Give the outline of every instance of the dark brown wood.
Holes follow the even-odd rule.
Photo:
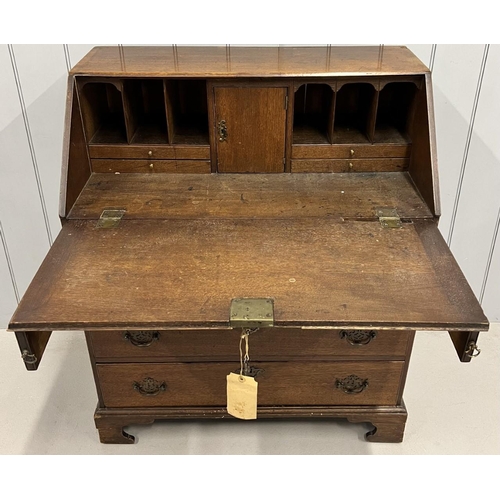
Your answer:
[[[98,408],[95,413],[94,417],[94,421],[99,434],[100,442],[104,444],[135,444],[135,437],[124,431],[124,427],[128,425],[139,424],[144,425],[151,424],[155,421],[151,417],[147,417],[131,414],[129,411],[126,416],[122,415],[123,416],[105,414]]]
[[[170,144],[198,145],[209,145],[209,140],[207,96],[207,85],[206,80],[182,80],[174,79],[165,81],[165,94]]]
[[[365,438],[369,441],[386,442],[401,442],[407,417],[407,412],[404,404],[396,406],[293,406],[272,407],[258,406],[258,419],[304,418],[308,419],[323,418],[343,418],[355,423],[377,422],[378,426],[366,434]],[[105,429],[101,436],[101,442],[113,444],[128,443],[134,443],[134,438],[127,433],[125,437],[121,435],[125,426],[137,424],[142,425],[148,425],[157,420],[196,419],[234,419],[227,412],[225,407],[171,407],[169,408],[155,408],[97,409],[95,413],[95,422],[98,429]]]
[[[432,93],[430,77],[428,78],[422,89],[417,92],[415,99],[416,102],[414,120],[409,126],[409,132],[412,138],[412,153],[409,171],[413,181],[429,207],[438,218],[440,214],[440,204],[438,196],[438,184],[435,148],[435,134],[434,123],[429,114],[432,109],[430,102],[432,102]]]
[[[405,361],[405,365],[403,369],[401,377],[400,388],[397,404],[399,405],[403,404],[403,394],[407,376],[413,347],[415,335],[415,331],[408,333],[408,336],[406,346]]]
[[[473,354],[475,354],[474,346],[475,346],[479,336],[479,332],[475,331],[460,331],[458,332],[449,332],[452,341],[457,352],[457,354],[461,362],[470,362],[473,358]]]
[[[92,369],[95,385],[96,383],[96,389],[98,397],[98,407],[103,407],[103,403],[102,392],[98,380],[96,365],[96,359],[93,338],[89,332],[85,332],[85,337]]]
[[[90,162],[86,144],[86,140],[81,119],[79,100],[73,77],[69,77],[68,82],[68,93],[66,105],[65,132],[63,156],[61,180],[61,190],[59,214],[61,218],[65,218],[71,209],[89,178],[91,174]]]
[[[333,145],[292,145],[292,159],[343,159],[382,158],[386,159],[393,158],[410,158],[411,144],[404,144],[377,144],[369,145],[349,144],[341,145],[337,144]]]
[[[376,331],[376,336],[365,345],[354,345],[340,335],[342,330],[322,330],[270,328],[260,330],[252,335],[250,340],[252,361],[263,361],[301,359],[330,360],[365,358],[378,359],[386,357],[403,360],[406,356],[409,333],[405,331]],[[98,362],[136,361],[146,361],[150,360],[166,362],[179,361],[239,361],[238,345],[241,330],[167,330],[158,332],[158,339],[153,341],[149,346],[138,346],[127,340],[125,331],[107,331],[87,332],[92,342],[94,356]]]
[[[324,159],[318,159],[292,160],[291,165],[291,171],[297,173],[321,173],[334,172],[338,173],[355,172],[401,172],[407,170],[409,163],[409,158],[385,158],[383,159],[347,159],[343,160],[337,159],[330,160]]]
[[[126,218],[145,219],[200,218],[229,218],[298,219],[306,217],[355,218],[374,219],[377,207],[395,207],[401,217],[412,219],[431,218],[432,215],[416,190],[408,175],[403,172],[386,172],[381,173],[333,173],[292,175],[288,174],[254,174],[246,176],[235,174],[214,175],[154,174],[129,174],[125,175],[105,174],[93,174],[68,217],[70,219],[95,219],[100,217],[103,209],[111,207],[126,208]]]
[[[256,369],[263,370],[255,377],[259,384],[258,391],[258,400],[260,405],[396,405],[399,384],[404,363],[399,361],[355,362],[323,362],[319,363],[298,361],[293,363],[285,362],[261,362],[255,365]],[[170,363],[166,364],[148,363],[97,364],[97,370],[105,407],[112,407],[224,406],[226,402],[226,374],[239,371],[239,363]],[[338,383],[353,374],[366,383],[366,387],[359,392],[347,393]],[[134,384],[141,384],[149,377],[159,384],[164,384],[165,388],[152,395],[144,395],[138,390],[134,388]]]
[[[216,138],[217,150],[217,171],[226,173],[275,172],[284,172],[285,166],[286,102],[287,88],[273,87],[215,87],[215,116],[216,128],[224,121],[228,136],[222,140],[219,134]]]
[[[406,47],[384,46],[381,54],[380,46],[356,47],[339,46],[299,47],[282,46],[272,47],[241,47],[213,46],[193,47],[176,45],[163,47],[133,46],[96,47],[71,70],[71,74],[152,77],[208,77],[290,77],[360,75],[380,76],[385,75],[407,75],[429,73],[428,68]]]
[[[369,421],[374,425],[374,429],[368,432],[365,437],[368,442],[382,442],[399,443],[403,441],[405,427],[407,418],[407,414],[399,413],[391,414],[390,412],[385,414],[373,414]],[[349,422],[358,422],[365,421],[365,416],[359,418],[357,415],[353,417],[348,417]]]
[[[434,224],[427,225],[416,222],[415,228],[424,246],[427,255],[431,260],[434,267],[434,271],[438,281],[447,295],[448,299],[455,307],[463,310],[464,314],[468,314],[473,310],[477,312],[482,311],[482,307],[478,302],[472,290],[455,259],[451,253],[447,259],[442,258],[443,252],[449,251],[448,247],[440,232]],[[450,332],[450,335],[453,342],[459,358],[463,363],[471,360],[465,353],[468,347],[469,342],[477,340],[479,333],[476,329],[465,329],[455,329],[466,331]],[[489,325],[486,320],[485,325],[487,330]]]
[[[158,160],[154,159],[140,160],[124,160],[102,159],[93,159],[91,163],[93,172],[98,173],[192,173],[211,173],[210,161],[206,160]]]
[[[112,324],[114,329],[228,327],[230,299],[237,297],[273,297],[275,302],[275,325],[291,327],[311,326],[403,329],[486,330],[488,322],[434,222],[406,223],[399,229],[384,229],[378,221],[335,222],[330,219],[304,218],[281,220],[266,219],[122,220],[118,228],[96,230],[94,221],[69,221],[65,225],[23,298],[9,326],[11,330],[108,329]]]
[[[16,331],[16,337],[21,353],[22,358],[25,364],[27,370],[32,371],[37,369],[40,363],[50,337],[52,332],[50,331],[38,331],[33,332],[27,331]]]
[[[172,145],[168,146],[148,145],[124,145],[120,146],[102,145],[95,145],[93,144],[88,147],[91,159],[167,159],[210,159],[210,147],[197,145],[189,146]]]

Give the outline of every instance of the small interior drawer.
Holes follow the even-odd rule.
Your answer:
[[[90,144],[89,147],[90,158],[94,158],[109,159],[111,158],[122,159],[210,159],[210,146],[184,146],[172,145],[168,146],[148,145],[122,145],[122,146],[98,144]]]
[[[400,361],[375,361],[371,362],[266,362],[253,364],[253,372],[258,383],[258,405],[396,405],[404,363]],[[240,363],[174,363],[170,364],[152,363],[137,363],[133,364],[97,364],[98,377],[105,407],[226,406],[226,376],[231,372],[238,372]]]
[[[292,159],[349,159],[372,158],[409,158],[411,150],[411,143],[406,143],[402,144],[344,144],[322,145],[292,145]]]
[[[211,169],[209,160],[158,160],[154,159],[140,160],[101,159],[94,159],[91,161],[93,172],[98,173],[192,173],[210,173]]]
[[[339,173],[358,172],[396,172],[408,170],[409,165],[409,158],[371,158],[369,159],[297,159],[291,161],[291,169],[292,173],[322,173],[335,172]]]
[[[272,328],[260,330],[250,335],[250,356],[252,360],[307,359],[331,359],[337,356],[361,357],[359,358],[382,356],[390,358],[403,359],[405,355],[410,332],[405,331],[341,330]],[[153,361],[158,358],[167,361],[209,361],[238,361],[240,330],[168,330],[166,331],[100,331],[88,332],[94,355],[97,361],[108,361],[130,360]]]

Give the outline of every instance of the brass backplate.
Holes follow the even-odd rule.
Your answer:
[[[253,328],[272,327],[274,324],[274,304],[273,299],[267,298],[236,298],[231,300],[230,313],[230,325],[234,328]]]

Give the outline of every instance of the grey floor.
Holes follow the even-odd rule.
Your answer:
[[[148,426],[132,426],[128,430],[138,438],[135,445],[100,445],[93,421],[96,395],[83,334],[79,332],[59,332],[53,335],[38,372],[27,372],[24,368],[13,333],[0,331],[0,421],[3,429],[0,435],[0,454],[500,454],[500,324],[495,324],[490,331],[480,336],[481,356],[464,365],[459,362],[447,333],[418,332],[405,392],[405,402],[409,412],[404,442],[400,444],[366,443],[362,437],[369,428],[368,424],[351,424],[344,421],[271,421],[161,422]]]

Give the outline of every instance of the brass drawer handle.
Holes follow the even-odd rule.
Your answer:
[[[32,353],[28,353],[30,352],[27,350],[23,350],[22,353],[22,358],[26,364],[36,364],[38,360],[36,356]]]
[[[369,344],[376,336],[376,331],[372,330],[341,330],[339,333],[340,338],[343,339],[345,338],[348,343],[356,346]]]
[[[149,331],[126,331],[124,334],[124,339],[129,341],[133,345],[139,347],[147,347],[151,345],[154,341],[158,341],[160,337],[160,332],[156,331]]]
[[[336,388],[341,389],[344,393],[349,394],[357,394],[363,392],[368,386],[368,379],[362,379],[355,375],[350,375],[342,379],[336,379]]]
[[[255,378],[263,373],[264,373],[265,370],[254,366],[250,366],[246,365],[248,366],[244,366],[243,373],[243,375]]]
[[[227,128],[226,121],[224,120],[220,120],[218,124],[219,141],[222,142],[226,141],[228,133],[227,132]]]
[[[481,353],[481,349],[478,348],[476,342],[473,341],[469,343],[468,348],[465,352],[466,355],[471,358],[473,357],[477,357]]]
[[[160,382],[150,377],[145,377],[141,383],[134,381],[133,384],[133,388],[138,391],[141,395],[146,396],[154,396],[158,395],[161,391],[165,391],[167,386],[165,382]]]

